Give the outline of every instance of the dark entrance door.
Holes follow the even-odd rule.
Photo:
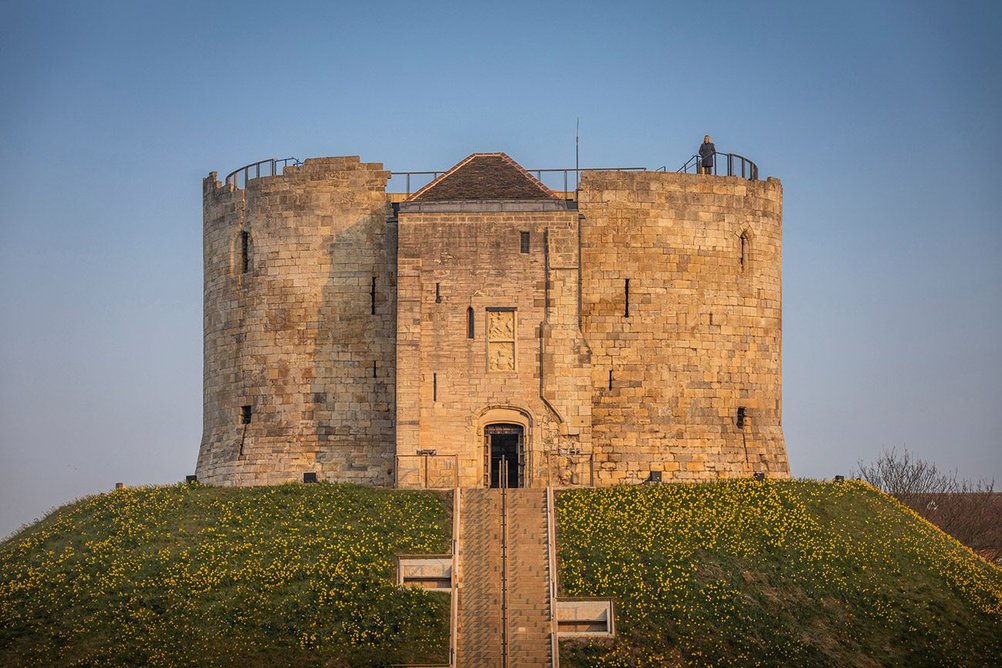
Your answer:
[[[501,483],[501,472],[503,467],[507,474],[507,487],[522,487],[524,483],[523,477],[524,465],[524,434],[523,429],[520,425],[504,424],[496,424],[485,427],[485,447],[487,459],[487,481],[490,487],[499,487]]]

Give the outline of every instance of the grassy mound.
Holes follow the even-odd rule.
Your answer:
[[[557,496],[558,546],[563,595],[615,597],[618,637],[612,641],[562,642],[561,661],[564,666],[769,665],[836,665],[979,666],[1002,665],[1002,571],[981,559],[897,502],[861,483],[773,482],[738,481],[714,484],[629,487],[568,491]]]
[[[178,486],[121,490],[70,504],[0,545],[0,665],[200,665],[305,665],[357,666],[444,660],[448,655],[448,596],[393,586],[395,553],[448,553],[452,523],[443,498],[430,494],[322,484],[240,489]]]

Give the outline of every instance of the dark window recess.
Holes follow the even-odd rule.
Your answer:
[[[624,285],[624,317],[630,317],[630,279],[626,278]]]
[[[373,276],[371,281],[370,298],[370,306],[371,314],[376,315],[376,278],[377,277]]]
[[[241,407],[241,424],[251,424],[252,409],[251,405],[245,405]]]
[[[241,272],[246,274],[249,270],[250,262],[250,233],[247,231],[241,231]]]
[[[526,254],[530,252],[530,231],[522,231],[520,234],[520,253]]]
[[[749,238],[746,231],[740,238],[740,267],[741,271],[745,270],[747,266],[747,259],[749,248]]]
[[[440,283],[436,283],[435,286],[435,302],[440,304],[442,300],[441,295],[440,287]]]
[[[377,378],[377,362],[373,360],[372,369],[372,376],[373,378]]]
[[[433,401],[437,401],[437,393],[438,388],[437,377],[437,373],[433,373]]]
[[[475,316],[473,307],[468,307],[467,312],[467,335],[468,339],[475,339]]]
[[[737,410],[736,421],[736,425],[738,429],[743,429],[745,425],[746,415],[746,407],[738,407]]]
[[[613,388],[613,370],[611,369],[609,370],[608,385],[608,389],[611,391]]]

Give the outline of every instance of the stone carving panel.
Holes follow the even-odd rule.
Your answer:
[[[515,310],[490,310],[488,314],[488,369],[492,371],[515,371]]]

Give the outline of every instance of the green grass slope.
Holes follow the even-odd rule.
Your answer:
[[[431,494],[323,484],[240,489],[178,486],[121,490],[70,504],[0,544],[0,666],[42,665],[245,666],[360,666],[402,662],[442,661],[448,654],[448,595],[394,587],[395,553],[441,553],[450,550],[451,512],[441,497]]]
[[[781,665],[812,666],[1002,666],[1002,572],[895,501],[862,483],[774,482],[735,481],[722,483],[608,488],[561,492],[557,500],[559,570],[563,595],[612,597],[616,600],[617,638],[609,641],[562,641],[562,666]]]

